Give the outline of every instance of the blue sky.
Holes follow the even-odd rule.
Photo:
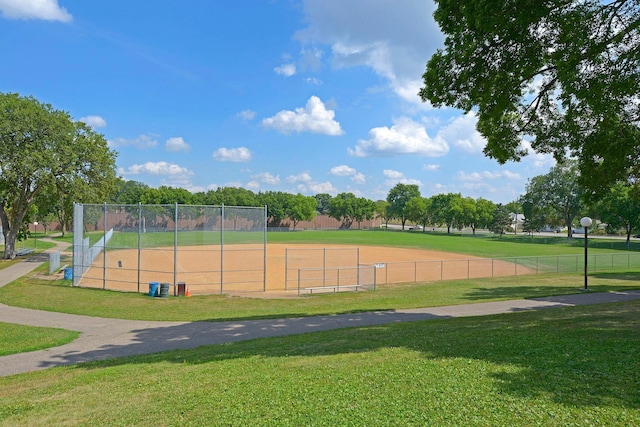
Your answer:
[[[452,192],[505,204],[523,194],[528,178],[546,173],[554,163],[549,156],[531,154],[521,162],[502,165],[482,155],[485,142],[475,130],[475,116],[452,109],[434,109],[417,97],[426,62],[444,40],[432,17],[434,3],[420,0],[187,0],[183,1],[157,0],[0,0],[0,92],[30,95],[85,122],[104,135],[117,155],[118,175],[156,187],[163,185],[185,188],[192,192],[231,186],[258,191],[283,191],[308,195],[349,192],[374,200],[383,199],[396,183],[418,184],[423,197]]]

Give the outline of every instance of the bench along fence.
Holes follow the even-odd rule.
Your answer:
[[[399,283],[433,282],[437,281],[546,274],[551,273],[571,273],[584,271],[584,254],[570,255],[525,257],[453,259],[379,263],[354,267],[314,268],[301,268],[297,270],[297,286],[299,294],[308,294],[324,292],[335,292],[350,290],[374,290],[378,285]],[[621,252],[605,254],[590,254],[587,259],[589,272],[625,270],[640,269],[640,252]]]

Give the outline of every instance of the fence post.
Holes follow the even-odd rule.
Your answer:
[[[174,267],[173,282],[174,294],[175,294],[177,279],[177,272],[178,266],[177,268],[178,263],[177,259],[178,253],[177,246],[178,248],[178,203],[176,202],[174,206]]]
[[[103,216],[103,240],[102,238],[103,244],[103,289],[106,289],[106,271],[107,267],[106,242],[107,215],[107,205],[104,201]]]
[[[141,238],[142,216],[142,206],[140,201],[138,204],[138,261],[137,275],[138,289],[138,293],[140,293],[141,262]]]
[[[264,278],[263,285],[263,291],[266,292],[267,280],[267,217],[267,205],[264,205],[263,228],[263,239],[264,243],[263,256],[264,260],[263,269],[263,274]],[[286,290],[286,284],[285,287]]]
[[[385,284],[388,284],[388,277],[389,263],[386,263],[385,270]]]
[[[221,237],[220,235],[221,243],[221,252],[220,257],[221,255],[220,270],[220,293],[223,294],[224,272],[224,232],[225,228],[224,226],[225,220],[225,216],[224,203],[221,206]]]
[[[360,249],[361,248],[357,247],[357,265],[356,263],[357,269],[357,284],[361,283],[360,282]]]
[[[326,286],[326,248],[327,247],[323,248],[323,287]]]
[[[377,278],[377,269],[374,264],[373,269],[373,289],[376,290]]]

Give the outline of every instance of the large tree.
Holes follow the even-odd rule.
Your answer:
[[[606,223],[609,230],[614,232],[620,229],[625,230],[627,244],[629,244],[631,233],[635,230],[640,230],[640,195],[637,187],[631,187],[621,183],[612,187],[609,193],[601,199],[596,206],[596,210],[599,214],[602,221]]]
[[[310,196],[305,196],[298,193],[298,194],[288,199],[288,206],[286,206],[285,211],[288,217],[293,223],[294,230],[296,229],[297,225],[300,221],[311,221],[315,216],[317,205],[317,198]]]
[[[566,165],[559,165],[552,168],[548,174],[536,176],[531,179],[526,187],[527,192],[523,197],[523,202],[528,206],[532,207],[529,216],[534,217],[540,213],[546,213],[556,217],[561,218],[568,231],[568,237],[572,237],[572,225],[573,221],[584,208],[582,201],[583,189],[578,183],[579,173],[576,165],[570,163]]]
[[[411,199],[407,202],[406,208],[407,218],[416,224],[421,225],[424,232],[428,225],[432,224],[433,218],[433,214],[431,206],[431,199],[419,196]]]
[[[81,123],[75,123],[67,112],[53,109],[50,105],[42,103],[31,97],[23,97],[17,94],[0,94],[0,218],[5,239],[5,259],[15,258],[15,244],[18,233],[29,210],[33,205],[36,196],[43,191],[59,191],[61,196],[72,195],[85,192],[84,188],[76,192],[78,184],[82,183],[83,188],[105,185],[115,179],[115,163],[116,153],[108,148],[107,142],[103,137]]]
[[[400,220],[402,225],[402,231],[404,229],[407,218],[406,206],[409,201],[410,200],[415,197],[420,197],[420,193],[418,185],[411,184],[397,183],[389,192],[386,199],[389,204],[387,207],[387,215],[391,218],[395,218]]]
[[[439,194],[431,197],[431,204],[433,215],[433,222],[442,225],[446,225],[448,235],[451,231],[451,227],[461,227],[463,220],[463,206],[460,202],[462,198],[460,193],[449,193],[445,194]]]
[[[437,51],[428,62],[420,95],[423,101],[429,101],[435,106],[451,106],[477,115],[479,132],[487,139],[485,154],[502,162],[521,159],[527,152],[525,140],[539,153],[551,153],[559,160],[569,155],[579,159],[580,181],[593,192],[606,193],[606,189],[615,182],[637,179],[640,175],[640,104],[638,100],[640,84],[640,2],[636,0],[559,0],[512,1],[478,0],[471,1],[435,0],[438,6],[434,16],[445,36],[444,48]]]

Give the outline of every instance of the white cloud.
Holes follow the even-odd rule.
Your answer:
[[[366,179],[363,173],[357,173],[351,177],[351,179],[354,183],[359,184],[364,184],[366,183]]]
[[[477,182],[487,180],[511,180],[509,181],[519,180],[522,178],[520,174],[505,170],[506,171],[491,172],[487,171],[479,172],[474,172],[468,173],[460,170],[457,174],[457,179],[461,181],[468,181]]]
[[[296,74],[296,68],[295,64],[294,64],[288,63],[290,64],[283,64],[279,66],[274,68],[274,71],[278,74],[286,77],[290,77]]]
[[[311,175],[307,172],[303,172],[303,173],[296,175],[292,175],[288,177],[287,178],[287,182],[292,183],[308,183],[313,181]]]
[[[402,178],[404,176],[402,172],[397,171],[393,170],[392,170],[387,169],[383,170],[383,175],[385,178],[396,179]]]
[[[484,148],[486,144],[486,140],[476,129],[477,120],[476,116],[472,111],[462,116],[456,118],[450,123],[441,129],[438,134],[442,138],[457,147],[466,152],[474,154],[482,154]]]
[[[245,147],[232,148],[230,149],[222,147],[215,151],[212,155],[213,158],[218,161],[242,162],[246,162],[251,161],[252,155],[249,149]]]
[[[313,85],[318,85],[316,86],[322,85],[323,82],[319,79],[314,77],[310,77],[305,79],[306,82]]]
[[[531,161],[535,168],[542,169],[549,169],[557,164],[552,154],[536,153],[533,149],[530,141],[521,141],[521,145],[527,152],[527,158],[523,161]]]
[[[352,176],[357,173],[356,169],[350,167],[346,165],[339,165],[341,166],[337,166],[330,169],[329,173],[333,175],[340,176]]]
[[[390,89],[399,97],[415,104],[421,104],[417,93],[422,84],[419,78],[424,71],[426,60],[442,45],[443,37],[434,21],[432,16],[435,6],[433,2],[402,2],[401,6],[392,0],[368,2],[364,8],[362,0],[306,0],[304,4],[304,13],[309,26],[295,35],[301,42],[311,45],[326,44],[331,46],[332,60],[335,66],[340,67],[362,66],[369,67],[378,75],[387,81]]]
[[[331,168],[329,172],[331,175],[338,176],[345,176],[350,177],[351,181],[357,184],[366,184],[366,179],[363,173],[358,173],[356,169],[355,169],[346,165],[342,165]]]
[[[292,184],[295,184],[296,191],[302,194],[311,194],[313,195],[321,193],[337,194],[336,188],[329,182],[320,183],[313,180],[312,176],[307,172],[303,172],[296,175],[291,175],[286,178],[286,181]]]
[[[244,110],[238,113],[237,112],[237,117],[241,118],[241,119],[249,121],[254,119],[256,115],[256,112],[251,110]]]
[[[157,142],[152,136],[148,135],[141,135],[136,138],[132,139],[118,138],[108,141],[108,145],[112,148],[124,147],[131,146],[140,149],[154,148],[157,144]]]
[[[89,116],[81,117],[78,121],[82,122],[94,129],[104,127],[108,126],[107,125],[107,123],[105,119],[99,116],[95,116],[91,115]]]
[[[255,191],[260,189],[260,184],[259,182],[254,180],[255,181],[249,181],[245,186],[247,189]]]
[[[307,190],[302,193],[321,194],[319,193],[337,194],[337,189],[329,182],[325,182],[321,183],[312,183],[305,187],[301,188],[301,193],[303,188]]]
[[[275,176],[267,172],[263,172],[252,176],[252,178],[258,182],[259,182],[272,185],[276,185],[280,183],[280,179],[279,175],[275,175]]]
[[[142,174],[157,175],[167,175],[176,176],[181,175],[190,176],[194,174],[187,169],[176,164],[162,161],[160,162],[147,162],[143,164],[135,164],[125,169],[120,168],[119,172],[124,175],[138,175]]]
[[[441,166],[436,164],[425,164],[424,166],[423,164],[422,170],[429,171],[436,171],[440,170]]]
[[[323,54],[321,50],[315,47],[310,49],[302,49],[300,63],[302,70],[307,71],[316,71],[320,69],[322,65],[322,60]]]
[[[385,182],[388,187],[392,187],[399,183],[410,185],[415,185],[422,186],[422,182],[418,180],[406,178],[402,172],[394,170],[387,169],[383,171],[383,175],[386,179]]]
[[[380,127],[374,128],[369,131],[369,139],[365,140],[359,140],[357,146],[353,149],[349,148],[348,153],[353,156],[360,157],[366,157],[374,155],[391,156],[406,154],[410,154],[434,157],[443,156],[450,150],[445,140],[439,137],[434,138],[430,138],[423,126],[406,117],[403,117],[394,121],[394,125],[391,128],[387,127]]]
[[[185,152],[190,150],[190,145],[184,141],[182,137],[172,137],[167,140],[165,144],[166,151],[176,152],[181,151],[185,151]]]
[[[335,112],[325,108],[325,104],[316,96],[311,96],[304,108],[296,108],[296,111],[284,110],[279,112],[273,117],[267,118],[262,121],[263,126],[274,129],[279,132],[286,134],[293,132],[299,133],[304,132],[309,132],[335,136],[343,134],[340,123],[334,120]]]
[[[58,21],[68,23],[73,20],[72,15],[68,13],[66,9],[58,5],[58,0],[0,0],[0,9],[4,17],[10,19],[32,19],[52,21]]]

